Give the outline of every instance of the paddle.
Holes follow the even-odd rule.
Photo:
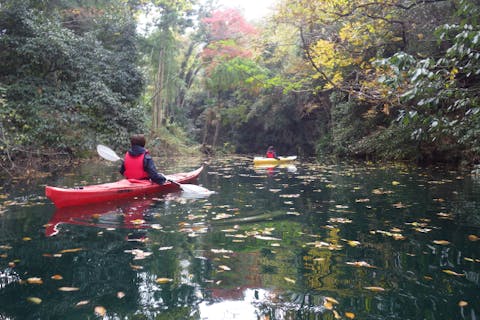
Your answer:
[[[207,189],[197,185],[191,184],[181,184],[171,179],[167,179],[170,183],[174,184],[179,187],[182,191],[186,192],[200,196],[207,196],[213,193],[213,192]],[[106,160],[115,162],[121,159],[113,150],[106,146],[99,144],[97,147],[97,151],[100,156]]]

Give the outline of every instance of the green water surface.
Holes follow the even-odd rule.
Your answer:
[[[330,319],[480,319],[480,177],[444,168],[421,168],[398,165],[323,163],[298,161],[294,165],[271,168],[255,168],[250,157],[208,160],[198,183],[216,193],[204,198],[178,193],[77,208],[57,209],[43,196],[45,184],[71,187],[113,181],[119,177],[114,166],[101,163],[80,167],[43,179],[6,185],[0,191],[0,319]],[[161,163],[164,173],[193,170],[201,164],[171,164]]]

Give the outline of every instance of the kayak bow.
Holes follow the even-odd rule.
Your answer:
[[[164,193],[180,191],[179,183],[188,183],[196,180],[203,169],[203,166],[193,171],[189,172],[178,173],[166,176],[167,180],[175,181],[176,183],[169,181],[162,185],[157,184],[147,180],[127,179],[123,179],[116,182],[72,188],[65,188],[46,186],[45,191],[46,196],[54,203],[57,208],[109,201],[119,199],[130,198],[147,194],[158,193]]]

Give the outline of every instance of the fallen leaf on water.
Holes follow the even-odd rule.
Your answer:
[[[433,243],[440,245],[446,245],[450,244],[450,242],[446,240],[434,240]]]
[[[30,241],[33,240],[29,237],[23,237],[22,240],[25,241]]]
[[[140,219],[133,219],[135,220],[131,220],[130,222],[135,225],[140,225],[146,222],[144,221],[146,220]]]
[[[463,307],[467,306],[468,304],[468,302],[461,300],[463,301],[459,301],[458,306]]]
[[[117,293],[117,298],[119,299],[123,299],[121,298],[125,297],[125,293],[121,291],[120,291],[118,292]]]
[[[231,269],[231,268],[225,265],[221,265],[220,264],[219,269],[226,271],[230,271]]]
[[[32,277],[27,279],[27,283],[32,284],[43,284],[43,280],[41,278],[37,277]]]
[[[28,297],[27,300],[28,301],[35,304],[40,304],[42,301],[43,300],[37,297]]]
[[[376,267],[371,265],[368,263],[364,261],[358,261],[354,262],[346,262],[346,264],[351,265],[357,267],[363,267],[372,268],[376,268]]]
[[[381,292],[385,291],[385,289],[381,287],[372,286],[370,287],[364,287],[364,289],[376,292]]]
[[[359,241],[352,240],[348,240],[347,242],[350,246],[355,247],[361,244]]]
[[[135,265],[130,264],[130,267],[134,270],[142,270],[143,268],[143,266]]]
[[[162,277],[161,278],[157,278],[156,281],[159,284],[163,284],[168,283],[174,280],[170,278],[166,278]]]
[[[91,301],[87,300],[83,300],[81,301],[80,301],[74,306],[78,307],[86,305]]]
[[[56,274],[56,275],[51,276],[51,279],[56,280],[61,280],[64,278],[60,275]]]
[[[106,309],[102,306],[96,306],[94,309],[95,314],[103,317],[104,316],[106,315]]]
[[[333,308],[333,304],[331,302],[327,301],[325,301],[323,305],[325,308],[325,309],[330,310],[334,309]]]
[[[332,310],[332,311],[334,315],[335,319],[341,319],[342,318],[340,314],[335,310]]]
[[[280,241],[281,239],[273,237],[267,236],[257,235],[254,237],[260,240],[275,241]]]
[[[351,312],[345,312],[345,316],[349,319],[353,319],[355,318],[355,314]]]
[[[69,253],[76,252],[84,250],[83,248],[75,248],[71,249],[65,249],[60,251],[60,253]]]
[[[284,277],[284,281],[285,280],[290,283],[294,283],[293,284],[297,282],[293,279],[286,277]]]
[[[465,274],[461,274],[451,270],[445,269],[446,270],[441,270],[445,273],[450,274],[448,275],[461,276],[465,276]]]
[[[339,302],[335,299],[331,297],[327,297],[329,296],[325,297],[325,300],[330,302],[334,304],[339,304]]]
[[[66,292],[71,292],[81,290],[77,287],[61,287],[57,290],[61,291]]]
[[[480,240],[480,238],[478,236],[474,235],[470,235],[469,234],[468,239],[473,242]]]
[[[392,181],[392,185],[397,186],[395,185],[400,185],[400,182],[396,181]]]
[[[158,250],[160,251],[169,250],[173,248],[173,246],[168,246],[166,247],[160,247]]]

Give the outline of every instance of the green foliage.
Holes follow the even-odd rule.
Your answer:
[[[1,59],[5,62],[0,75],[0,84],[5,90],[1,116],[3,137],[11,147],[11,151],[57,148],[73,152],[91,148],[99,141],[115,145],[124,141],[130,132],[143,130],[143,111],[135,105],[142,91],[143,83],[142,77],[136,67],[135,31],[136,25],[126,11],[115,11],[91,18],[90,22],[83,22],[89,27],[81,29],[83,33],[65,27],[61,11],[51,11],[48,16],[42,11],[31,9],[28,1],[16,1],[2,6],[0,13],[0,27],[4,33],[0,41]]]

